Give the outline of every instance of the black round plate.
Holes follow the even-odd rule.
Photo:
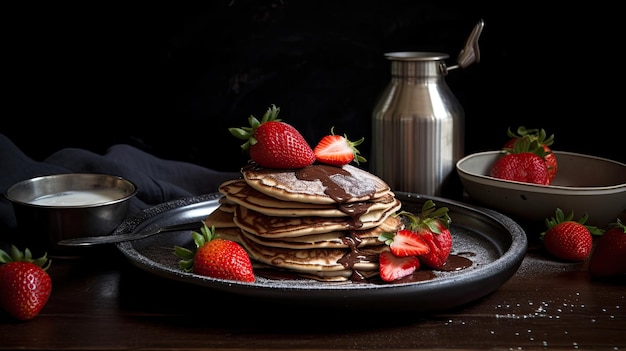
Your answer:
[[[406,211],[419,212],[424,202],[430,199],[434,201],[437,207],[448,207],[452,220],[453,254],[469,255],[473,265],[466,269],[448,272],[435,271],[436,276],[432,279],[418,282],[397,284],[351,283],[329,283],[310,280],[275,280],[258,277],[254,283],[246,283],[217,279],[184,272],[178,266],[178,258],[174,253],[174,245],[193,247],[190,231],[163,233],[144,239],[116,244],[118,248],[136,267],[164,278],[205,287],[209,289],[246,298],[284,304],[299,304],[309,306],[338,307],[352,309],[380,310],[399,309],[422,312],[447,309],[459,306],[492,293],[508,280],[518,269],[524,257],[527,247],[526,233],[515,221],[497,212],[442,198],[401,192],[395,192]],[[197,220],[199,222],[218,207],[221,194],[215,193],[166,203],[142,211],[136,216],[123,222],[112,235],[147,230],[152,228]]]

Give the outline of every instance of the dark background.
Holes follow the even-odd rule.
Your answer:
[[[626,162],[623,143],[623,82],[621,10],[599,2],[568,3],[566,7],[547,8],[539,2],[500,2],[379,0],[347,1],[219,1],[197,4],[175,3],[143,4],[3,5],[3,61],[4,109],[0,131],[10,138],[28,155],[39,161],[62,147],[79,147],[103,154],[111,144],[128,143],[162,158],[186,161],[219,170],[238,170],[247,157],[240,152],[241,141],[228,134],[227,128],[246,125],[249,114],[260,117],[272,103],[281,108],[281,118],[297,127],[312,145],[334,125],[336,131],[354,138],[367,137],[361,153],[368,158],[371,111],[391,75],[383,53],[394,51],[436,51],[450,54],[449,66],[453,65],[474,25],[482,18],[486,24],[479,42],[482,61],[463,70],[451,70],[446,80],[466,111],[466,153],[498,149],[506,139],[506,128],[523,125],[556,134],[553,149],[592,154]]]

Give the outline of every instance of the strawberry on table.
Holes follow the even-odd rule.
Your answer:
[[[529,137],[531,141],[536,140],[539,144],[544,149],[545,153],[543,157],[547,167],[548,175],[548,184],[551,184],[558,171],[558,163],[556,157],[550,148],[554,141],[554,133],[548,137],[544,129],[528,129],[523,126],[519,126],[515,134],[510,128],[506,131],[510,139],[504,144],[503,149],[510,149],[514,148],[514,144],[517,140],[525,137]]]
[[[196,248],[195,252],[186,248],[175,246],[175,254],[182,259],[179,262],[180,268],[187,272],[192,272],[201,275],[222,279],[246,282],[254,282],[255,278],[251,261],[247,252],[237,243],[231,240],[219,238],[219,234],[215,233],[215,227],[210,228],[205,224],[201,229],[201,233],[192,232],[192,234]]]
[[[573,220],[574,214],[571,210],[566,217],[561,208],[557,208],[555,212],[555,217],[547,218],[545,222],[547,230],[540,234],[547,252],[560,259],[568,261],[583,261],[587,259],[591,253],[593,241],[592,234],[596,235],[602,233],[601,229],[593,226],[588,226],[584,224],[588,218],[587,213],[577,221]]]
[[[292,126],[284,122],[277,118],[280,111],[274,104],[266,112],[260,121],[252,115],[248,119],[250,126],[239,128],[229,128],[229,132],[234,136],[238,138],[247,141],[240,148],[248,151],[251,158],[258,165],[266,168],[291,169],[302,168],[311,165],[315,160],[315,155],[313,151],[302,135]]]
[[[601,236],[597,239],[596,244],[591,254],[589,265],[589,273],[596,277],[609,277],[626,274],[626,227],[618,217],[616,222],[610,224]]]
[[[316,158],[316,161],[321,163],[338,166],[342,166],[350,163],[354,161],[358,164],[361,162],[366,162],[366,159],[359,154],[361,152],[355,147],[359,145],[364,141],[364,137],[354,142],[349,140],[346,134],[342,136],[334,134],[334,126],[331,130],[331,134],[323,137],[313,150]]]
[[[540,146],[537,140],[532,140],[528,137],[524,137],[516,140],[512,149],[503,149],[504,154],[494,162],[490,170],[490,175],[496,178],[514,181],[544,185],[549,185],[550,180],[546,163],[544,159],[545,152],[542,146]]]
[[[0,249],[0,309],[5,311],[18,320],[29,320],[37,316],[46,304],[51,294],[52,288],[52,283],[47,271],[51,263],[46,254],[38,258],[33,258],[30,251],[27,247],[23,252],[12,244],[10,254]]]

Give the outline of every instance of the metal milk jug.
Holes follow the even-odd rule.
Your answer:
[[[460,189],[460,185],[451,184],[454,180],[456,162],[464,155],[464,124],[465,116],[463,108],[446,83],[445,78],[449,70],[460,67],[464,67],[479,60],[477,41],[484,24],[481,20],[474,29],[459,57],[457,66],[447,67],[444,61],[449,58],[448,54],[432,52],[398,52],[386,53],[385,57],[391,61],[391,80],[384,90],[374,108],[372,118],[372,134],[371,171],[388,183],[393,190],[409,192],[433,196],[455,197],[452,192],[455,187]]]

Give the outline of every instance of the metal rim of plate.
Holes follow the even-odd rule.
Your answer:
[[[470,270],[455,272],[423,282],[383,285],[378,284],[350,283],[341,284],[312,281],[282,281],[262,278],[253,283],[236,282],[212,278],[184,272],[177,267],[174,260],[173,246],[178,244],[171,233],[159,234],[154,237],[116,244],[120,252],[136,267],[166,279],[202,286],[218,292],[289,304],[353,309],[384,310],[399,308],[421,312],[450,309],[473,301],[492,293],[514,275],[523,260],[528,244],[526,234],[519,224],[507,216],[495,211],[443,198],[403,192],[395,192],[403,204],[403,209],[418,211],[425,200],[432,199],[438,207],[448,206],[453,223],[453,235],[460,231],[459,237],[468,240],[478,239],[478,247],[488,247],[486,251],[496,251],[496,258]],[[217,208],[221,194],[213,193],[168,202],[147,209],[123,222],[111,235],[117,235],[136,230],[147,230],[156,225],[167,225],[195,219],[200,220]],[[169,253],[150,254],[150,250],[163,250],[172,248]]]

